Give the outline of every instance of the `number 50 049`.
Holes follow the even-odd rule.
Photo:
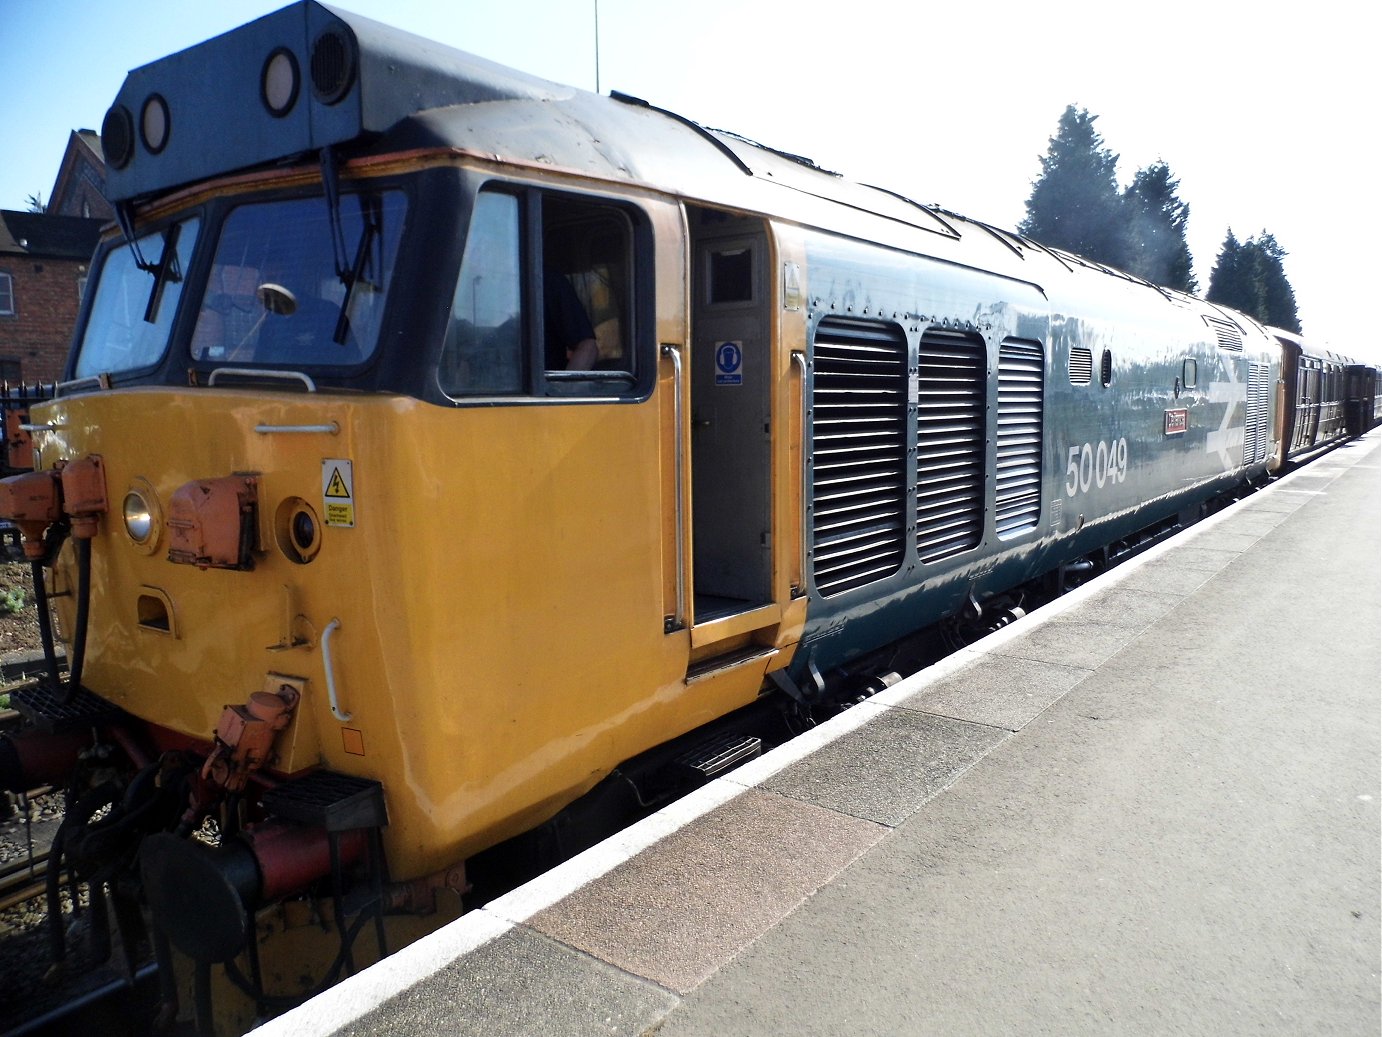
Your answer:
[[[1067,496],[1090,492],[1091,486],[1102,488],[1109,484],[1121,483],[1126,479],[1128,462],[1128,449],[1126,437],[1115,440],[1101,441],[1094,445],[1086,443],[1069,447],[1065,489]]]

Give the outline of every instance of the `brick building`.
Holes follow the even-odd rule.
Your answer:
[[[0,210],[0,378],[11,383],[60,380],[62,376],[91,260],[102,226],[113,218],[113,210],[103,196],[105,169],[99,136],[88,129],[71,133],[46,214]]]
[[[51,381],[61,379],[91,259],[103,224],[102,220],[0,210],[0,378],[10,382]]]
[[[71,133],[46,210],[51,215],[83,217],[114,221],[114,210],[104,196],[105,164],[99,134],[91,129],[79,129]]]

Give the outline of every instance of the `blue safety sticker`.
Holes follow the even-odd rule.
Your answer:
[[[717,347],[715,354],[716,371],[715,380],[716,385],[738,386],[743,384],[743,353],[741,341],[725,341]]]

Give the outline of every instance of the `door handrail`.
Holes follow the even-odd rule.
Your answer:
[[[673,369],[674,421],[674,465],[676,546],[676,582],[675,601],[672,630],[685,628],[685,520],[684,509],[685,451],[683,401],[683,368],[679,349],[676,345],[663,343],[661,347],[661,354],[671,360]]]
[[[809,401],[808,394],[808,367],[804,351],[793,350],[790,355],[793,365],[799,369],[801,377],[801,453],[800,472],[801,516],[799,561],[800,565],[800,594],[805,596],[809,579],[808,566],[809,509],[807,505],[809,450],[808,436],[809,424],[807,417]]]

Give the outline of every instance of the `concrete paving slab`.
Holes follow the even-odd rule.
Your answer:
[[[1175,553],[1175,562],[1179,567],[1211,573],[1217,572],[1238,557],[1239,552],[1231,550],[1219,550],[1199,548],[1198,546],[1187,546],[1178,549]]]
[[[939,716],[1012,731],[1020,730],[1063,694],[1087,677],[1091,669],[1024,658],[987,654],[943,679],[900,701],[899,705]]]
[[[1131,591],[1146,591],[1166,594],[1173,597],[1181,597],[1192,593],[1205,582],[1212,577],[1212,573],[1199,569],[1188,568],[1177,563],[1174,557],[1164,557],[1148,561],[1126,575],[1118,585],[1120,589]]]
[[[887,710],[867,725],[770,778],[763,788],[844,814],[895,827],[921,807],[927,800],[945,789],[1007,735],[1007,730],[920,713],[904,708]]]
[[[532,927],[617,967],[678,992],[688,992],[780,921],[887,833],[886,827],[763,791],[751,790],[701,818],[530,920]]]
[[[487,1037],[530,1037],[549,1034],[567,1037],[606,1037],[647,1033],[678,1001],[669,992],[526,929],[518,927],[431,975],[426,985],[405,990],[339,1032],[344,1037],[449,1037],[459,1034],[483,1034]]]
[[[1267,535],[1288,519],[1292,513],[1264,511],[1247,511],[1235,517],[1232,523],[1232,533],[1260,537]],[[1225,532],[1223,526],[1205,533],[1197,539],[1196,548],[1205,549],[1210,547],[1214,536]],[[1241,552],[1242,548],[1232,548]]]
[[[1235,522],[1233,530],[1219,529],[1212,530],[1197,538],[1196,546],[1201,548],[1230,551],[1241,553],[1248,549],[1270,530],[1262,533],[1240,531],[1239,525]],[[1284,515],[1288,513],[1263,513],[1267,515]]]
[[[1174,592],[1164,588],[1149,589],[1120,584],[1091,597],[1078,608],[1075,623],[1133,627],[1137,629],[1144,629],[1178,606],[1186,596],[1185,592]]]
[[[1120,650],[1136,632],[1135,628],[1094,624],[1083,624],[1062,616],[1034,629],[1025,635],[993,649],[994,655],[1044,662],[1089,670],[1097,667]]]
[[[1296,510],[1319,491],[1313,489],[1303,488],[1298,489],[1289,485],[1282,485],[1273,488],[1272,493],[1248,499],[1244,506],[1244,511],[1257,512],[1275,512],[1289,514]]]

